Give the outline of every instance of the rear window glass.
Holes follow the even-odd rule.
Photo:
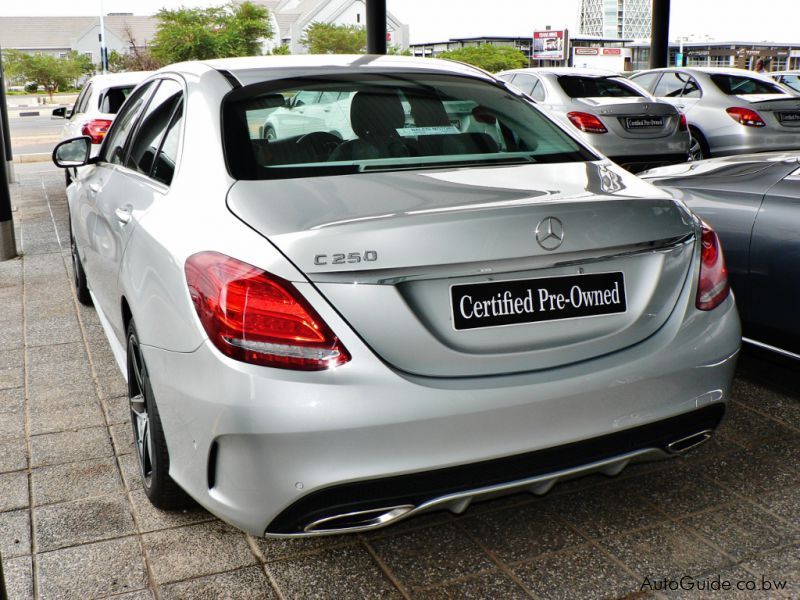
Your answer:
[[[567,95],[571,98],[614,97],[640,97],[644,95],[632,87],[616,79],[605,77],[591,77],[571,76],[558,76],[558,83]]]
[[[596,160],[595,156],[543,115],[527,100],[491,83],[471,78],[442,75],[393,73],[368,77],[352,75],[310,77],[254,84],[230,92],[223,103],[224,145],[229,172],[237,179],[268,179],[452,166],[471,166]]]
[[[710,78],[722,92],[728,95],[755,94],[784,94],[786,92],[776,85],[753,78],[739,75],[721,74],[712,74]]]
[[[118,112],[124,102],[135,86],[132,85],[108,88],[99,100],[99,109],[101,113],[115,114]]]

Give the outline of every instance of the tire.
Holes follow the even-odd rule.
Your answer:
[[[710,157],[710,151],[706,140],[700,131],[693,127],[689,127],[690,135],[690,145],[689,152],[690,160],[693,161],[702,160]]]
[[[189,506],[193,503],[190,498],[174,481],[169,474],[170,459],[158,411],[146,365],[144,361],[135,325],[132,319],[127,327],[127,361],[129,400],[132,426],[143,487],[148,498],[155,507],[166,510],[178,510]]]
[[[72,229],[70,224],[70,246],[72,258],[73,272],[73,281],[77,298],[79,302],[85,306],[92,306],[92,301],[85,272],[80,259],[74,237],[72,233]]]
[[[276,132],[274,128],[270,125],[265,127],[263,135],[263,139],[270,141],[276,140],[277,138]]]

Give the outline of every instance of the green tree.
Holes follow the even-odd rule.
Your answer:
[[[273,48],[270,54],[273,55],[290,55],[291,51],[290,47],[286,44],[282,44],[274,48]]]
[[[437,58],[454,60],[470,64],[490,72],[496,72],[509,69],[523,68],[529,66],[528,58],[520,51],[509,46],[497,46],[489,43],[469,46],[440,53]]]
[[[355,25],[337,25],[318,22],[314,22],[307,28],[300,43],[308,48],[310,54],[362,54],[366,52],[367,38],[365,28]]]
[[[5,69],[9,77],[34,82],[45,90],[52,100],[53,93],[68,86],[83,74],[82,69],[86,68],[85,61],[76,60],[75,56],[63,58],[59,58],[51,55],[39,54],[34,55],[8,49],[4,54]],[[91,70],[95,69],[92,64]]]
[[[224,57],[257,55],[261,53],[261,39],[272,37],[273,33],[268,10],[247,0],[240,3],[234,3],[202,9],[181,8],[174,10],[161,9],[157,15],[158,23],[151,50],[153,57],[163,64],[188,60],[200,60]]]

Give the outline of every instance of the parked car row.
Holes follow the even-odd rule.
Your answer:
[[[679,454],[709,439],[725,415],[742,334],[717,226],[731,239],[731,282],[744,299],[748,338],[791,352],[796,347],[761,332],[764,321],[752,316],[766,302],[783,319],[791,305],[764,295],[798,293],[792,283],[769,289],[763,275],[774,273],[774,253],[795,243],[790,234],[798,174],[795,155],[690,162],[645,172],[652,185],[608,158],[636,169],[688,159],[694,113],[657,98],[637,84],[610,74],[558,69],[505,72],[499,79],[461,63],[404,57],[278,56],[180,63],[147,75],[122,105],[96,155],[89,135],[67,139],[54,149],[54,163],[77,174],[67,189],[77,299],[95,307],[128,384],[132,428],[145,492],[154,506],[177,509],[194,499],[214,514],[255,535],[295,536],[372,530],[435,509],[463,512],[473,500],[521,491],[543,494],[560,481],[592,472],[615,474],[632,462]],[[735,96],[790,130],[793,96],[756,99],[738,87]],[[730,211],[720,209],[732,197],[740,202]]]

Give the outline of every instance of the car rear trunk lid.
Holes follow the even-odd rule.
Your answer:
[[[693,250],[693,218],[680,204],[618,168],[602,163],[568,164],[370,174],[352,176],[235,183],[227,201],[232,212],[263,235],[299,267],[362,338],[384,360],[397,369],[423,376],[454,377],[501,374],[548,368],[619,350],[652,335],[671,314],[690,269]],[[553,245],[563,232],[563,241],[551,251],[537,243],[537,227],[540,239],[554,233],[544,246]],[[464,311],[463,297],[470,297],[468,310]]]

